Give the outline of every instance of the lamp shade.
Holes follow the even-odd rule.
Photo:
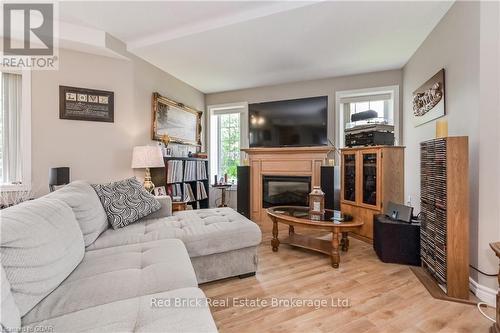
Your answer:
[[[132,168],[147,168],[164,167],[164,163],[163,156],[161,150],[159,146],[138,146],[134,147],[133,151]]]

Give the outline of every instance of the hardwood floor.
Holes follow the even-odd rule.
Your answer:
[[[230,301],[222,306],[212,306],[211,310],[220,332],[436,332],[487,332],[492,323],[482,317],[475,306],[433,299],[407,266],[381,263],[377,258],[371,246],[351,237],[349,253],[341,253],[340,269],[332,269],[329,256],[310,251],[292,248],[287,245],[280,245],[279,252],[273,253],[270,246],[271,234],[269,230],[265,230],[259,252],[259,268],[256,276],[243,279],[236,278],[205,284],[200,286],[211,300]],[[263,307],[240,306],[237,302],[246,298],[250,300],[264,299],[271,303],[272,298],[283,300],[294,299],[305,300],[309,299],[322,300],[340,299],[349,301],[350,307],[322,307],[318,309],[306,306],[298,307],[274,307],[270,305]],[[280,225],[280,236],[284,237],[287,233],[286,229]],[[297,228],[296,232],[305,232]]]

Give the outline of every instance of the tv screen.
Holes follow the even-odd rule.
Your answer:
[[[298,99],[249,104],[249,143],[250,147],[270,147],[303,146],[313,146],[328,145],[327,134],[328,112],[327,113],[328,99],[328,96],[314,97]]]

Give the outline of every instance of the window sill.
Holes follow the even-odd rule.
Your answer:
[[[0,184],[0,193],[9,192],[24,192],[29,191],[31,190],[29,185],[23,184]]]

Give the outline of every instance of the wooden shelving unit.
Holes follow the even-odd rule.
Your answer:
[[[468,137],[447,137],[421,142],[421,252],[422,266],[450,298],[469,299],[469,195],[468,166]]]
[[[197,198],[198,194],[196,183],[201,182],[205,189],[207,196],[205,199],[189,201],[188,204],[192,206],[195,209],[209,208],[209,190],[208,159],[181,157],[164,157],[165,164],[165,168],[152,168],[151,171],[152,180],[155,186],[165,186],[168,192],[168,187],[172,185],[179,184],[181,185],[182,192],[182,196],[184,199],[184,184],[189,184],[193,191],[195,198]],[[184,178],[184,174],[187,161],[203,162],[205,167],[207,178],[202,178],[196,177],[196,179],[185,181],[183,177],[181,181],[169,182],[167,180],[169,161],[182,161],[182,174]]]
[[[341,150],[342,155],[341,166],[341,212],[352,215],[354,219],[365,223],[358,232],[353,232],[358,238],[371,243],[373,239],[373,216],[383,212],[389,201],[402,204],[404,199],[404,146],[375,146],[369,147],[346,148]]]

